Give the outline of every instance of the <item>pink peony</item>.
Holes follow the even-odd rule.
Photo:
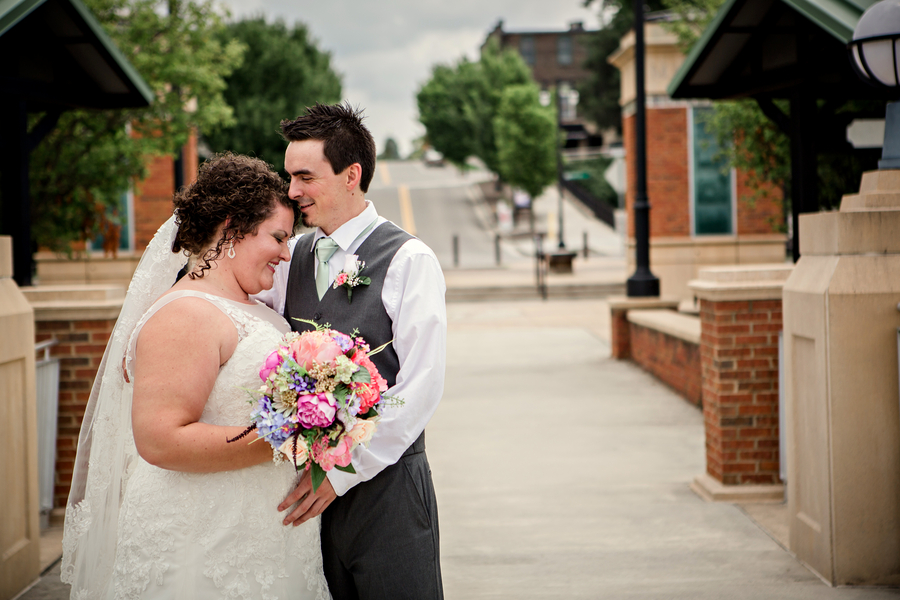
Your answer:
[[[300,337],[290,343],[290,351],[296,362],[308,370],[312,367],[312,361],[322,364],[329,363],[343,353],[340,347],[328,334],[318,331],[304,332]]]
[[[320,427],[326,427],[330,425],[334,422],[336,411],[336,402],[332,393],[320,393],[318,394],[310,394],[299,396],[297,400],[297,417],[299,424],[305,428]]]
[[[343,436],[335,447],[326,447],[319,455],[316,462],[326,471],[332,470],[335,465],[345,467],[351,463],[351,452],[353,444],[353,440],[347,436]]]
[[[259,372],[260,379],[264,381],[268,380],[270,374],[277,370],[284,360],[279,354],[277,349],[269,354],[265,361],[264,365]]]

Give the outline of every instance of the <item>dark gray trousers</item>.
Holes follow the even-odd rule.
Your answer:
[[[334,600],[443,600],[440,564],[437,504],[422,435],[396,464],[385,469],[371,480],[354,486],[343,496],[337,498],[323,514],[321,540],[325,574]]]

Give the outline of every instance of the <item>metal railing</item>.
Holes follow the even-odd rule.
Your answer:
[[[39,485],[41,528],[48,528],[50,513],[54,506],[55,471],[60,367],[59,359],[50,357],[50,348],[59,342],[54,338],[36,344],[35,349],[36,353],[43,352],[43,356],[36,361],[36,388],[38,436]]]

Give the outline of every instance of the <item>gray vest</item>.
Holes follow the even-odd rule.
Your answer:
[[[315,282],[316,257],[312,249],[314,235],[310,234],[302,237],[294,248],[288,281],[284,316],[294,330],[300,332],[313,329],[310,325],[293,320],[292,317],[312,320],[320,324],[329,323],[332,328],[350,335],[356,328],[373,350],[392,340],[392,322],[384,308],[382,300],[382,290],[388,267],[399,248],[414,237],[389,221],[375,228],[355,252],[365,264],[362,274],[371,278],[370,286],[359,285],[353,288],[352,303],[348,301],[347,289],[343,287],[329,287],[322,299],[318,299]],[[371,358],[380,373],[391,386],[395,385],[399,366],[399,360],[392,344]]]

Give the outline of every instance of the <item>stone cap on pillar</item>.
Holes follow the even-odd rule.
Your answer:
[[[679,304],[679,300],[668,300],[657,297],[635,297],[616,296],[608,298],[607,302],[611,311],[627,311],[633,309],[669,309],[676,310]]]
[[[21,290],[34,310],[36,321],[72,320],[93,320],[116,319],[120,313],[125,297],[125,288],[121,286],[96,284],[86,285],[55,285],[26,287]]]
[[[843,197],[839,211],[800,215],[800,249],[801,255],[819,255],[900,254],[900,170],[881,170],[863,173],[859,194],[848,194]]]
[[[688,286],[696,297],[703,300],[718,301],[740,301],[781,299],[783,286],[794,268],[793,264],[765,264],[763,265],[741,265],[701,268],[698,273],[698,278],[689,282]]]
[[[11,278],[13,274],[12,238],[11,236],[0,236],[0,279],[7,278]]]

